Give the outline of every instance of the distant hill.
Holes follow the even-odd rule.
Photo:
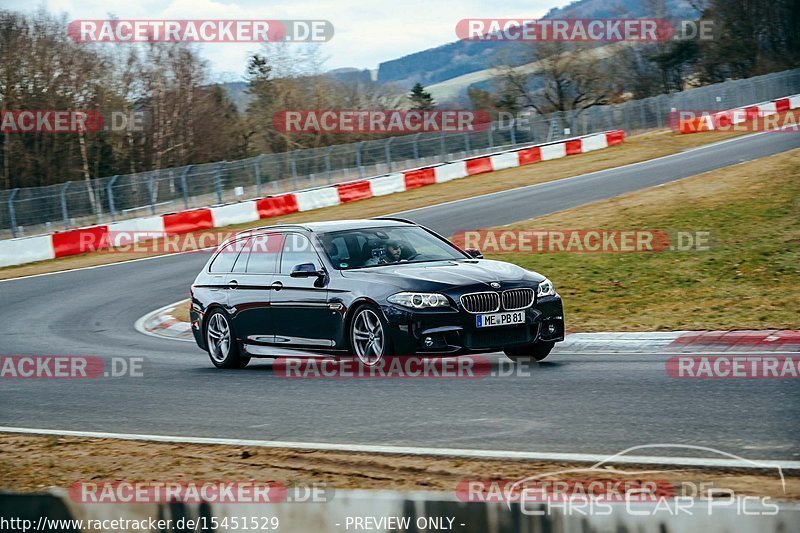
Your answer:
[[[337,81],[349,84],[366,83],[372,81],[372,74],[369,70],[365,69],[362,70],[354,68],[339,68],[326,72],[325,75]]]
[[[526,44],[506,41],[457,41],[442,46],[418,52],[396,59],[384,62],[379,65],[377,80],[381,83],[392,82],[403,88],[409,88],[418,82],[426,86],[490,68],[501,58],[505,64],[516,66],[524,64],[530,60]],[[687,0],[665,0],[666,13],[652,13],[651,0],[578,0],[564,7],[550,10],[543,18],[630,18],[659,17],[675,19],[685,18],[694,20],[699,15]]]
[[[248,86],[247,82],[227,82],[220,85],[227,91],[228,96],[240,112],[244,112],[246,110],[247,106],[251,99],[251,96],[246,91]]]
[[[341,82],[350,83],[365,82],[372,79],[382,84],[390,83],[401,90],[408,90],[417,82],[428,88],[439,102],[457,102],[466,100],[466,92],[469,86],[487,87],[491,76],[490,69],[500,62],[514,66],[526,65],[531,61],[529,43],[502,41],[457,41],[381,63],[376,72],[353,68],[342,68],[329,71],[326,75]],[[688,0],[664,0],[665,13],[653,13],[653,0],[577,0],[562,8],[551,9],[543,18],[638,18],[651,17],[695,20],[699,15]],[[247,87],[246,82],[232,82],[223,85],[238,108],[244,110],[250,98],[245,91]]]

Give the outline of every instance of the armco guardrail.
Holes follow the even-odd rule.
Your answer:
[[[316,148],[298,149],[290,152],[265,154],[241,160],[212,162],[42,186],[0,190],[0,238],[21,237],[128,219],[275,195],[299,189],[326,186],[453,160],[484,155],[500,150],[620,129],[629,135],[669,126],[670,113],[675,110],[724,110],[800,92],[800,68],[746,79],[732,80],[643,99],[547,114],[523,113],[513,119],[498,121],[485,130],[459,133],[426,132]]]
[[[549,508],[544,503],[508,504],[499,502],[461,501],[452,493],[348,490],[337,490],[330,500],[316,503],[284,501],[263,504],[171,503],[156,504],[74,503],[64,490],[52,489],[49,493],[28,495],[0,493],[0,523],[19,526],[4,531],[36,531],[70,532],[87,531],[120,531],[114,525],[125,523],[134,525],[124,530],[155,533],[193,531],[215,531],[210,527],[217,523],[216,531],[260,531],[272,530],[287,533],[362,531],[385,533],[400,531],[452,531],[462,533],[496,533],[539,532],[562,533],[591,532],[683,533],[780,533],[795,531],[800,517],[800,505],[793,503],[774,504],[774,508],[750,501],[744,511],[724,497],[711,506],[706,500],[697,500],[689,511],[686,503],[671,498],[643,504],[606,503],[591,510],[591,503],[584,501],[569,505],[562,502]]]
[[[420,187],[475,175],[593,151],[622,143],[624,138],[623,131],[613,131],[569,139],[560,142],[537,145],[395,173],[335,185],[224,205],[183,211],[156,216],[126,220],[106,225],[98,225],[41,236],[0,241],[0,267],[22,264],[67,256],[139,242],[155,236],[168,236],[250,222],[296,212],[302,212],[405,191]],[[121,243],[114,239],[125,239]]]

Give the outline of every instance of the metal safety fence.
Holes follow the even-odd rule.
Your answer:
[[[622,128],[629,134],[668,127],[670,113],[676,110],[724,110],[764,101],[800,92],[800,68],[742,80],[734,80],[675,93],[617,104],[592,107],[584,110],[538,115],[517,114],[514,118],[495,122],[486,130],[463,133],[421,133],[282,153],[264,154],[243,160],[208,163],[31,188],[20,188],[0,191],[0,238],[19,237],[69,228],[243,200],[289,191],[315,187],[488,153],[499,149]]]

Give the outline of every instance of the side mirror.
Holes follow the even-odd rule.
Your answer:
[[[291,278],[301,278],[316,277],[321,278],[325,276],[325,272],[321,270],[317,270],[317,267],[312,263],[305,263],[303,264],[296,265],[290,274]]]
[[[484,257],[480,250],[476,248],[467,248],[469,249],[465,249],[466,254],[468,255],[472,258],[479,259],[483,259]]]

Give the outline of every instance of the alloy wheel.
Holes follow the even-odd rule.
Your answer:
[[[231,341],[230,328],[225,317],[220,313],[215,313],[210,319],[207,329],[207,342],[210,356],[216,362],[223,363],[229,355]]]
[[[378,363],[384,355],[385,341],[386,341],[384,329],[380,319],[376,313],[371,309],[365,308],[358,313],[354,320],[352,330],[352,345],[356,355],[362,363],[368,366],[372,366]]]

